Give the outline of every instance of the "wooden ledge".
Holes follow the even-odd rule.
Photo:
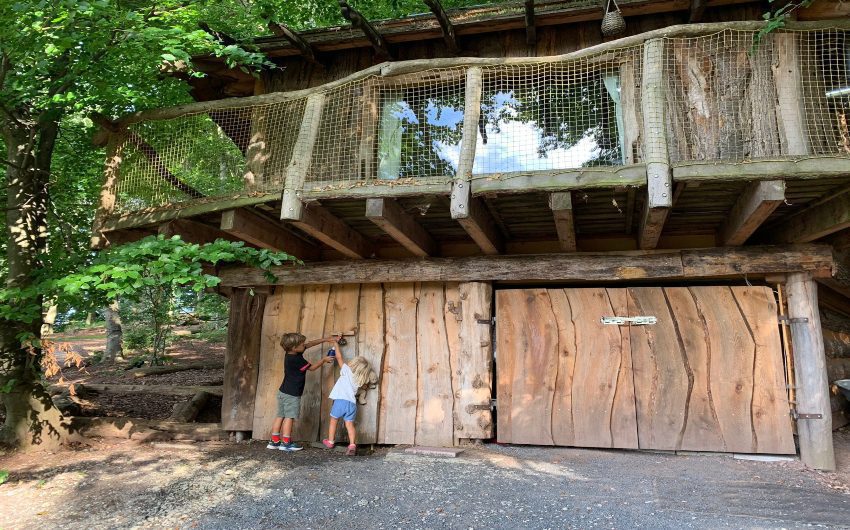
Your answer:
[[[831,277],[833,265],[832,249],[829,245],[804,244],[800,245],[735,247],[682,250],[670,250],[538,255],[501,255],[464,258],[433,258],[402,260],[376,260],[324,262],[301,266],[286,266],[273,269],[279,284],[303,284],[383,283],[419,281],[555,281],[580,283],[633,281],[637,280],[756,279],[772,273],[809,272],[815,277]],[[263,273],[255,269],[241,267],[221,270],[222,286],[232,287],[270,285]]]

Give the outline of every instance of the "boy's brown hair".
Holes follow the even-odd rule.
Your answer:
[[[300,344],[305,342],[306,338],[303,334],[297,333],[285,333],[280,342],[285,351],[290,351],[294,348]]]

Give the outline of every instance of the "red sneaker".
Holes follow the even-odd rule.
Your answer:
[[[324,446],[328,449],[333,449],[335,444],[334,442],[327,439],[323,439],[322,442]]]
[[[346,452],[346,456],[355,456],[356,454],[356,445],[354,444],[350,444],[347,448]]]

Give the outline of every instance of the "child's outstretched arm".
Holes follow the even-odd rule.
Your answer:
[[[335,356],[337,363],[341,369],[344,365],[344,361],[340,345],[338,343],[336,337],[332,342],[336,350],[336,354]]]
[[[313,340],[305,342],[305,349],[308,349],[325,342],[330,342],[332,341],[336,338],[332,336],[331,337],[327,337]]]
[[[314,363],[310,363],[306,370],[313,371],[318,369],[326,363],[333,362],[332,358],[328,357],[323,357]]]

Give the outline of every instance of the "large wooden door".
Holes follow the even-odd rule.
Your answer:
[[[522,444],[788,454],[795,452],[786,392],[776,306],[772,293],[768,287],[713,287],[544,289],[499,290],[496,297],[497,339],[497,437],[501,442]],[[655,316],[657,324],[637,326],[602,324],[604,316]]]

